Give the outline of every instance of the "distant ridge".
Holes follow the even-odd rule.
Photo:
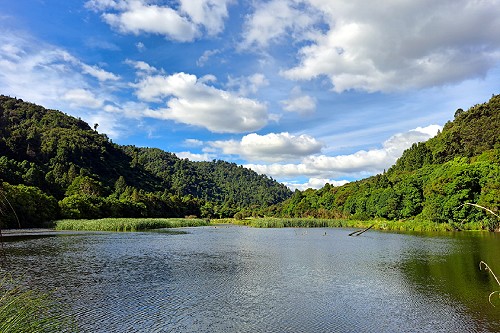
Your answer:
[[[192,215],[210,217],[230,217],[244,208],[258,210],[283,201],[291,195],[291,191],[284,185],[264,175],[259,175],[253,171],[225,161],[193,162],[155,148],[140,148],[133,146],[121,146],[111,142],[105,134],[100,134],[83,121],[56,110],[50,110],[38,105],[2,95],[0,99],[0,180],[4,182],[3,191],[11,195],[15,204],[21,192],[29,188],[30,195],[44,197],[51,202],[48,206],[56,206],[49,214],[38,214],[44,220],[60,217],[84,218],[116,216],[177,216]],[[31,212],[28,224],[37,224],[37,213]]]
[[[498,214],[500,210],[500,95],[495,95],[486,103],[476,105],[465,111],[458,108],[453,121],[447,122],[441,133],[426,142],[414,144],[408,149],[387,172],[339,187],[334,187],[328,184],[318,190],[296,191],[291,198],[273,208],[275,215],[285,217],[307,217],[365,219],[382,218],[392,220],[418,220],[441,223],[448,222],[456,229],[461,229],[465,223],[476,223],[485,229],[494,230],[499,223],[494,216],[469,204],[478,204]]]

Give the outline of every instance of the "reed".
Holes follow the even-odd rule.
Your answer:
[[[104,231],[127,232],[141,231],[154,229],[188,227],[205,226],[211,223],[203,219],[165,218],[104,218],[106,219],[84,220],[60,220],[53,222],[56,230],[90,231]]]
[[[65,315],[61,305],[55,303],[50,294],[40,293],[27,289],[17,282],[5,275],[0,281],[0,331],[5,333],[10,332],[22,333],[35,332],[77,332],[77,327],[73,318]]]
[[[242,225],[259,228],[273,228],[296,227],[308,228],[319,227],[332,227],[351,228],[364,229],[372,226],[373,229],[380,230],[408,232],[441,232],[457,230],[482,230],[481,224],[462,224],[458,226],[447,223],[438,223],[427,221],[415,221],[417,220],[405,221],[371,220],[363,221],[359,220],[337,219],[296,218],[251,218],[242,220],[232,220],[232,223]]]

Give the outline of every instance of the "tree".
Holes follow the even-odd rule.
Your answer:
[[[99,182],[88,176],[77,176],[72,182],[66,191],[66,196],[81,195],[93,196],[95,197],[100,196],[103,192],[102,184]]]

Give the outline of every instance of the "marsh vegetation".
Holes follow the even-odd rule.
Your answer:
[[[115,231],[119,232],[134,231],[141,231],[155,229],[188,227],[205,226],[209,224],[207,220],[191,218],[172,218],[168,219],[162,218],[104,218],[106,219],[84,220],[59,220],[54,222],[55,230],[62,230],[87,231]]]

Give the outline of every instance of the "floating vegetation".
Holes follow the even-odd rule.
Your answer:
[[[56,230],[90,231],[112,231],[121,232],[132,231],[130,232],[167,228],[192,227],[210,225],[205,219],[161,218],[104,218],[106,219],[84,220],[60,220],[54,222]]]

